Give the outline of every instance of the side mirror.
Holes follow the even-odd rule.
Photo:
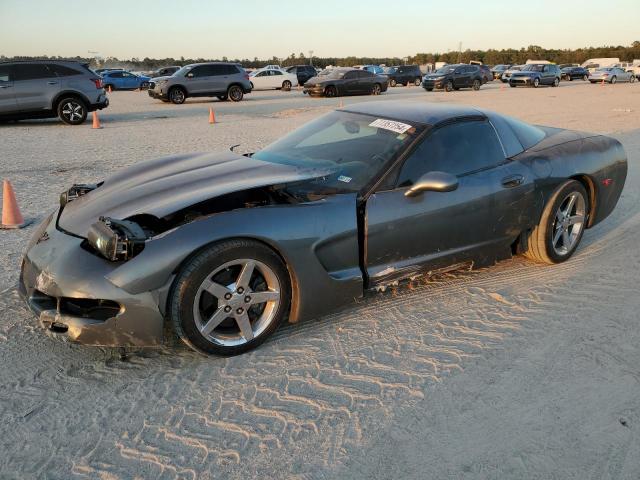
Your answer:
[[[413,197],[425,191],[447,192],[456,190],[460,184],[457,177],[449,173],[438,171],[433,171],[425,174],[412,186],[405,192],[405,197]]]

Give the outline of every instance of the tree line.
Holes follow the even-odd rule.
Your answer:
[[[318,57],[308,58],[302,53],[297,54],[293,53],[285,58],[272,57],[268,59],[248,58],[241,59],[217,58],[148,58],[139,58],[121,59],[114,57],[99,58],[78,56],[74,57],[48,56],[29,57],[25,56],[8,57],[0,54],[0,61],[44,59],[61,60],[71,60],[87,63],[93,68],[118,67],[134,70],[152,70],[165,66],[217,61],[229,61],[239,63],[248,68],[260,68],[272,63],[286,66],[308,64],[323,68],[329,65],[351,66],[369,64],[399,65],[405,63],[422,65],[436,62],[457,63],[468,63],[473,60],[482,62],[489,65],[502,64],[520,64],[529,59],[551,61],[559,64],[568,63],[582,63],[589,58],[616,57],[625,63],[640,58],[640,41],[635,41],[629,46],[608,46],[573,49],[548,49],[534,45],[519,49],[508,49],[470,50],[440,53],[419,53],[404,58],[394,57]]]

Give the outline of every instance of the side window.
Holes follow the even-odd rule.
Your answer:
[[[505,160],[503,151],[495,132],[493,128],[488,121],[465,121],[444,126],[433,131],[417,148],[405,162],[401,169],[396,183],[398,187],[409,186],[416,182],[423,174],[433,171],[441,171],[456,175],[461,175],[500,164]]]
[[[122,78],[124,77],[123,72],[112,72],[114,73],[109,73],[108,76],[112,78]]]
[[[210,75],[210,72],[208,66],[204,65],[200,66],[198,66],[193,68],[189,73],[195,78],[200,77],[205,77]]]
[[[13,80],[13,78],[10,65],[0,65],[0,82],[8,82]]]
[[[277,76],[281,76],[284,74],[281,71],[275,70],[272,73],[273,75]]]
[[[233,75],[239,73],[237,66],[233,65],[224,65],[224,74],[227,75]]]
[[[49,70],[45,64],[15,64],[14,67],[15,81],[49,78],[55,77],[55,74]]]
[[[226,65],[209,65],[208,68],[208,75],[206,76],[219,76],[226,75],[227,73]]]
[[[264,72],[260,72],[254,76],[258,77],[262,77],[267,76],[269,75],[269,71],[262,71]]]
[[[46,64],[49,70],[59,77],[79,75],[82,73],[69,67],[63,65],[55,64]]]
[[[346,80],[349,80],[357,78],[357,75],[358,71],[350,71],[346,72],[343,78]]]
[[[361,78],[369,78],[374,76],[374,74],[369,71],[362,71],[358,72],[358,77]]]

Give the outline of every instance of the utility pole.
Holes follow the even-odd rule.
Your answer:
[[[309,50],[310,61],[310,65],[313,66],[313,64],[312,60],[314,51],[313,50]]]
[[[458,63],[461,63],[462,44],[462,42],[459,42],[459,47],[458,52],[459,50],[458,59]]]

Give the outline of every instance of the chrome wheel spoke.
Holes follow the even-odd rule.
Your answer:
[[[578,225],[583,223],[584,219],[584,217],[580,215],[576,215],[569,217],[569,225]]]
[[[254,335],[252,327],[251,322],[246,311],[243,313],[235,316],[236,321],[242,335],[246,341],[251,341],[254,337]]]
[[[203,284],[202,288],[220,300],[224,300],[226,296],[232,293],[230,289],[220,284],[207,279]]]
[[[276,291],[266,291],[262,292],[253,292],[249,295],[250,299],[249,303],[252,305],[264,303],[266,302],[279,300],[280,296],[280,293]]]
[[[228,313],[226,313],[221,307],[205,322],[205,324],[200,327],[200,332],[204,335],[209,335],[216,327],[220,325],[220,323],[228,317]]]
[[[554,247],[556,246],[561,237],[563,233],[563,228],[559,226],[555,234],[554,235],[552,243],[553,243]]]
[[[577,195],[573,193],[570,197],[569,202],[566,207],[563,213],[564,213],[565,218],[570,216],[577,197]]]
[[[570,248],[571,244],[571,238],[567,229],[562,231],[563,247],[567,249],[567,250]]]
[[[249,287],[249,283],[253,274],[255,266],[255,263],[251,261],[247,261],[243,266],[241,271],[237,279],[236,284],[236,288],[241,287],[245,289],[245,290]]]

